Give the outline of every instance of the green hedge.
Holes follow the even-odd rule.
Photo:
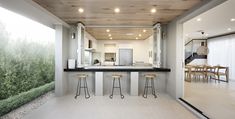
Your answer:
[[[34,42],[34,40],[29,40],[22,38],[15,40],[12,39],[11,34],[6,31],[4,25],[0,22],[0,100],[3,100],[31,89],[36,88],[43,85],[54,81],[54,43],[42,44],[38,42]],[[43,35],[42,33],[37,35]]]
[[[13,96],[3,100],[0,100],[0,116],[1,116],[21,106],[28,102],[29,102],[42,95],[54,89],[54,82],[53,82],[46,84],[37,88],[32,89],[26,92],[21,93],[18,95]]]

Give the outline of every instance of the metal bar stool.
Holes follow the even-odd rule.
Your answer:
[[[119,75],[116,74],[112,75],[113,81],[112,94],[109,96],[112,100],[113,96],[114,88],[119,88],[120,90],[120,94],[122,100],[124,98],[124,94],[123,96],[121,89],[121,84],[120,80],[122,76],[123,75]],[[119,84],[119,86],[117,87],[115,87],[115,80],[118,80]]]
[[[84,74],[78,74],[77,77],[78,80],[76,93],[75,98],[76,100],[77,96],[80,96],[81,89],[83,88],[85,93],[85,97],[86,99],[90,98],[90,95],[88,90],[87,81],[86,79],[88,75]],[[81,86],[82,81],[83,79],[83,86]]]
[[[154,98],[158,98],[157,97],[155,90],[154,84],[154,80],[156,76],[155,74],[148,74],[144,75],[145,77],[145,84],[143,97],[146,98],[147,98],[148,90],[148,88],[151,88],[152,90],[152,96],[153,94]],[[148,84],[150,79],[151,83],[150,81],[151,85],[150,87]]]

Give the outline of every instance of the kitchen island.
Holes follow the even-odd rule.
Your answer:
[[[84,72],[91,71],[98,72],[96,71],[112,72],[119,72],[134,71],[138,71],[136,72],[140,71],[143,72],[141,71],[148,72],[168,72],[172,71],[168,68],[160,68],[149,66],[85,66],[85,67],[73,69],[64,69],[65,72]]]
[[[71,69],[64,69],[65,72],[78,72],[76,73],[85,72],[92,72],[93,75],[94,73],[94,78],[92,79],[95,79],[94,83],[94,91],[96,96],[100,96],[104,95],[104,87],[110,87],[109,83],[105,83],[104,80],[104,79],[108,77],[110,79],[111,79],[111,76],[112,72],[117,73],[117,72],[123,74],[125,78],[123,79],[125,83],[124,86],[127,87],[128,87],[128,92],[130,92],[130,95],[136,96],[139,95],[140,80],[138,79],[142,79],[144,78],[142,75],[142,74],[147,73],[157,73],[161,72],[162,73],[172,71],[168,68],[160,68],[149,66],[85,66],[81,68]]]

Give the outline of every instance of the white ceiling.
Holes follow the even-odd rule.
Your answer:
[[[229,0],[225,2],[203,13],[188,21],[184,23],[184,35],[186,40],[185,41],[187,42],[192,39],[200,39],[208,37],[215,36],[228,33],[233,32],[235,31],[235,21],[231,22],[231,18],[234,18],[235,20],[235,0]],[[201,30],[205,32],[205,34],[203,35],[199,32],[197,32]],[[197,21],[200,17],[201,21]],[[228,30],[229,27],[232,30]]]

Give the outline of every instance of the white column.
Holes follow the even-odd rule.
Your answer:
[[[131,75],[130,78],[131,79],[130,84],[130,94],[133,96],[138,96],[139,91],[138,90],[139,75],[139,72],[131,72],[130,75]]]
[[[160,23],[156,24],[153,28],[154,30],[153,45],[154,45],[153,48],[154,52],[153,50],[154,56],[154,60],[153,64],[158,67],[160,67],[162,65],[161,62],[162,64],[161,59],[161,54],[162,50],[161,52],[162,48],[161,43],[162,37],[161,24]]]
[[[55,28],[56,32],[55,35],[55,95],[58,96],[64,96],[67,91],[67,74],[63,71],[67,64],[68,52],[67,48],[68,38],[68,30],[64,27],[61,25],[56,25]]]
[[[98,96],[103,96],[103,72],[95,72],[95,95]]]
[[[77,32],[78,36],[78,40],[77,38],[78,42],[78,43],[77,55],[78,53],[77,57],[78,55],[77,60],[77,67],[82,67],[84,64],[84,38],[85,28],[83,24],[79,23],[78,22],[77,30],[78,34]]]

